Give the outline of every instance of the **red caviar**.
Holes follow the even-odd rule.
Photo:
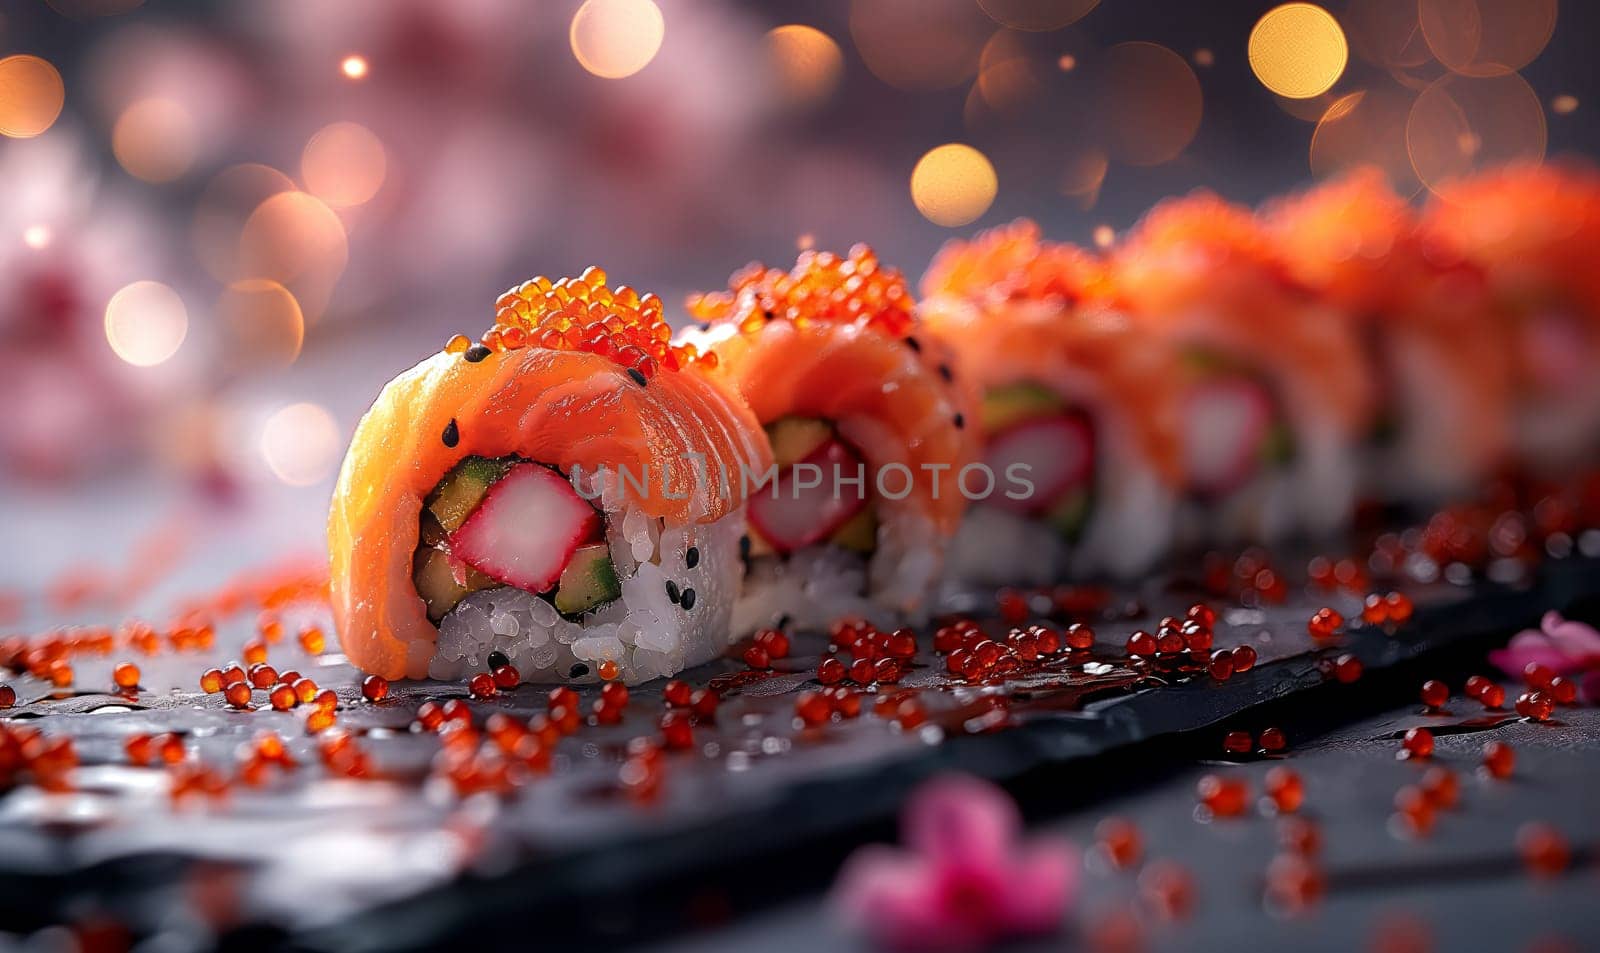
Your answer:
[[[1572,851],[1566,839],[1559,831],[1547,824],[1530,821],[1519,828],[1516,839],[1518,851],[1529,872],[1539,877],[1555,877],[1564,872],[1571,863]]]
[[[243,681],[233,683],[226,688],[224,695],[228,705],[241,710],[250,706],[252,694],[250,686]]]
[[[1132,822],[1122,818],[1113,817],[1101,821],[1095,828],[1095,835],[1099,848],[1111,865],[1119,869],[1127,869],[1137,865],[1142,855],[1143,849],[1142,838],[1138,829]]]
[[[1443,681],[1431,679],[1423,683],[1420,692],[1420,696],[1423,703],[1430,710],[1437,711],[1442,710],[1449,698],[1449,690]]]
[[[576,278],[549,279],[539,275],[500,295],[495,304],[495,325],[481,336],[479,346],[487,351],[508,351],[529,347],[597,354],[641,376],[647,382],[661,369],[678,370],[699,357],[693,346],[670,346],[672,334],[661,300],[653,294],[641,294],[627,286],[609,287],[606,272],[592,265]],[[471,345],[460,350],[468,360],[475,359]],[[453,337],[447,348],[458,343]]]
[[[828,252],[804,251],[790,271],[753,265],[734,274],[728,291],[692,296],[687,310],[696,321],[734,321],[743,333],[756,333],[770,320],[858,324],[899,339],[912,330],[914,300],[899,270],[881,265],[875,253],[867,245],[857,244],[843,258]]]
[[[298,635],[298,641],[302,648],[307,654],[314,655],[321,654],[325,648],[325,636],[320,628],[314,625],[303,628]]]
[[[497,691],[494,677],[490,674],[483,671],[472,676],[468,683],[469,692],[475,697],[482,698],[493,696]]]
[[[1269,727],[1261,732],[1259,739],[1260,746],[1265,752],[1274,753],[1284,750],[1287,746],[1287,739],[1282,729],[1275,727]]]
[[[1292,813],[1297,812],[1304,800],[1304,782],[1298,773],[1287,767],[1279,766],[1268,771],[1264,779],[1264,790],[1274,806],[1279,813]]]
[[[1509,778],[1513,773],[1515,761],[1515,752],[1511,745],[1500,741],[1489,741],[1482,748],[1482,767],[1485,774],[1496,779]]]
[[[1233,753],[1244,753],[1250,751],[1252,747],[1252,740],[1250,735],[1247,731],[1239,730],[1234,730],[1226,733],[1223,742],[1224,750]]]
[[[1234,817],[1243,813],[1249,801],[1249,789],[1247,783],[1242,779],[1209,774],[1202,777],[1197,784],[1196,790],[1197,798],[1216,817]]]
[[[1251,645],[1240,645],[1232,650],[1233,670],[1235,674],[1246,672],[1252,669],[1257,662],[1257,652]]]
[[[1406,731],[1402,739],[1403,753],[1412,758],[1429,758],[1434,752],[1434,737],[1431,731],[1425,728],[1416,727]]]

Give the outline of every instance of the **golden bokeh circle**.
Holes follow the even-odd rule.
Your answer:
[[[1415,94],[1400,87],[1387,85],[1352,92],[1337,98],[1328,106],[1313,132],[1309,152],[1310,168],[1317,178],[1327,178],[1359,167],[1376,167],[1382,170],[1395,189],[1405,194],[1414,194],[1422,187],[1412,166],[1406,140],[1406,129]]]
[[[1542,52],[1553,34],[1557,17],[1558,0],[1417,0],[1419,28],[1429,48],[1438,61],[1454,72],[1473,77],[1497,76],[1517,71],[1531,62]]]
[[[13,138],[29,138],[42,134],[54,124],[64,107],[65,91],[61,75],[51,63],[36,56],[20,54],[0,58],[0,135]]]
[[[260,444],[261,454],[269,469],[279,480],[291,486],[312,486],[331,476],[338,461],[341,439],[338,424],[327,409],[315,403],[303,402],[282,407],[268,417],[261,431]]]
[[[620,79],[637,73],[654,59],[664,41],[665,23],[659,7],[651,0],[586,0],[572,18],[569,33],[570,44],[577,61],[590,73],[606,79]]]
[[[326,126],[311,137],[302,153],[301,170],[306,190],[334,208],[348,208],[364,204],[376,195],[385,180],[387,168],[386,152],[379,138],[364,126],[352,122],[340,121]]]
[[[108,343],[118,358],[134,366],[149,367],[163,363],[177,352],[188,334],[188,315],[181,297],[171,288],[157,281],[145,280],[127,285],[115,293],[107,303],[104,316],[104,328]]]
[[[1260,18],[1251,31],[1248,42],[1248,61],[1258,80],[1271,91],[1281,96],[1296,99],[1312,98],[1326,92],[1338,81],[1348,63],[1348,45],[1340,23],[1326,10],[1311,3],[1295,2],[1274,7]]]
[[[217,302],[217,313],[229,339],[230,353],[239,365],[288,366],[298,357],[304,340],[304,316],[294,295],[280,283],[267,279],[245,279],[228,284]]]
[[[976,74],[980,53],[992,29],[992,23],[972,0],[852,0],[849,20],[851,36],[857,50],[868,69],[883,82],[902,90],[919,91],[949,88],[969,80]]]
[[[130,175],[147,182],[159,184],[176,180],[188,171],[195,161],[198,145],[194,120],[186,108],[173,100],[162,98],[138,100],[122,112],[113,127],[112,148],[117,161]]]
[[[948,143],[937,147],[924,154],[913,169],[910,184],[911,195],[918,210],[930,221],[948,227],[957,227],[971,223],[987,211],[997,194],[998,180],[994,167],[982,152],[966,144]]]
[[[996,22],[1011,29],[1032,32],[1046,32],[1061,29],[1079,20],[1097,7],[1100,0],[977,0],[979,6]]]
[[[1203,97],[1198,78],[1186,60],[1169,48],[1153,43],[1139,41],[1116,44],[1100,60],[1098,78],[1099,111],[1108,151],[1113,158],[1134,165],[1155,166],[1176,158],[1193,139],[1199,128],[1203,109]]]
[[[190,232],[191,245],[197,257],[215,279],[226,284],[242,276],[240,261],[240,241],[246,222],[254,211],[271,196],[295,190],[295,184],[287,175],[269,166],[256,163],[242,163],[225,168],[210,179],[198,199]]]
[[[244,224],[239,241],[238,277],[270,279],[292,290],[308,324],[321,315],[348,261],[349,247],[344,225],[336,213],[316,197],[304,192],[290,191],[271,195],[254,210]]]
[[[774,65],[781,88],[789,101],[804,104],[818,103],[827,98],[838,85],[843,71],[843,55],[837,43],[825,33],[813,27],[799,24],[788,24],[769,30],[765,37],[770,60]]]
[[[1517,73],[1472,77],[1449,73],[1420,93],[1410,110],[1406,125],[1406,144],[1416,176],[1431,189],[1477,170],[1517,160],[1541,160],[1547,147],[1547,128],[1542,103],[1530,85]]]

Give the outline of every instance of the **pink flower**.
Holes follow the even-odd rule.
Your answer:
[[[860,849],[847,862],[834,889],[833,905],[850,927],[868,935],[880,945],[905,950],[973,950],[1007,937],[1056,931],[1076,885],[1076,854],[1071,845],[1052,837],[1019,844],[1021,821],[1013,801],[1000,789],[971,777],[954,776],[933,780],[913,794],[901,818],[905,850],[876,845]]]
[[[1527,665],[1537,663],[1544,665],[1557,675],[1570,675],[1579,671],[1600,667],[1600,632],[1585,623],[1565,619],[1559,612],[1551,611],[1544,615],[1539,630],[1525,630],[1516,634],[1504,649],[1494,651],[1489,654],[1490,661],[1512,677],[1521,677]]]

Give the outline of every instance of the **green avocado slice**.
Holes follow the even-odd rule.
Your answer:
[[[766,426],[775,463],[780,471],[808,457],[811,453],[834,436],[833,427],[827,422],[818,418],[795,417],[783,417]]]
[[[508,471],[515,461],[511,458],[491,459],[473,456],[461,460],[445,477],[428,497],[425,504],[444,530],[452,533],[461,526],[482,501],[489,487]]]
[[[609,545],[603,541],[580,546],[563,572],[558,583],[554,601],[558,612],[570,615],[580,614],[620,596],[620,583],[610,556]]]
[[[1065,403],[1056,393],[1038,383],[1022,382],[995,388],[985,393],[980,410],[981,421],[986,432],[993,433],[1020,422],[1057,413],[1064,409]]]

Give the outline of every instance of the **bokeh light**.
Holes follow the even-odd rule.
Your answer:
[[[1557,17],[1557,0],[1418,0],[1417,7],[1420,30],[1434,56],[1451,71],[1474,77],[1495,76],[1517,71],[1531,62],[1542,52],[1553,34]]]
[[[299,355],[304,335],[304,319],[298,302],[289,290],[277,282],[266,279],[245,279],[229,284],[218,300],[216,312],[228,336],[229,352],[235,363],[270,367],[289,365]]]
[[[992,22],[972,0],[852,0],[849,29],[857,50],[870,71],[881,80],[899,89],[914,91],[948,88],[966,82],[976,74],[980,53],[993,28]]]
[[[22,235],[23,243],[28,247],[35,250],[41,250],[49,246],[53,238],[53,234],[48,226],[36,224],[25,228]]]
[[[1087,209],[1095,204],[1109,168],[1109,159],[1104,151],[1091,145],[1072,149],[1065,158],[1060,189],[1063,194],[1078,199],[1081,206]]]
[[[1578,98],[1570,94],[1560,94],[1553,97],[1551,101],[1551,111],[1559,115],[1567,115],[1573,113],[1580,104]]]
[[[1340,18],[1353,52],[1368,62],[1385,69],[1398,70],[1416,68],[1431,60],[1432,56],[1420,29],[1418,3],[1392,0],[1348,0]]]
[[[1275,7],[1260,18],[1250,33],[1248,44],[1248,61],[1258,80],[1274,93],[1288,98],[1303,99],[1318,96],[1332,87],[1343,73],[1348,61],[1348,45],[1338,21],[1324,9],[1313,4],[1295,2]]]
[[[0,58],[0,134],[12,138],[30,138],[41,134],[50,128],[61,113],[65,100],[64,84],[59,73],[52,64],[36,56],[21,54]]]
[[[182,300],[174,290],[160,282],[147,280],[132,283],[116,292],[106,306],[104,323],[107,340],[116,356],[130,364],[141,367],[158,365],[170,359],[178,350],[187,336],[188,316]]]
[[[652,0],[585,0],[572,19],[569,36],[572,49],[579,63],[592,74],[609,79],[617,79],[633,75],[650,63],[661,47],[665,32],[665,23],[661,11]]]
[[[1547,129],[1541,101],[1521,75],[1512,73],[1481,77],[1447,74],[1420,94],[1409,112],[1405,137],[1413,168],[1423,183],[1434,190],[1447,181],[1479,169],[1515,160],[1538,160],[1545,156]]]
[[[1112,158],[1135,165],[1156,165],[1175,159],[1196,135],[1201,121],[1203,104],[1199,80],[1183,57],[1162,45],[1145,42],[1127,42],[1109,48],[1100,62],[1099,101],[1100,122]]]
[[[146,182],[163,183],[178,179],[192,167],[197,151],[196,131],[192,117],[181,104],[164,98],[138,100],[125,109],[113,127],[112,148],[117,161],[129,174]]]
[[[1100,0],[977,0],[978,4],[989,16],[1002,25],[1017,30],[1035,32],[1045,32],[1061,29],[1079,20],[1093,10]]]
[[[1115,231],[1110,225],[1102,224],[1095,227],[1092,234],[1092,241],[1097,248],[1104,250],[1111,248],[1115,242]]]
[[[338,426],[330,412],[318,404],[303,401],[283,407],[270,415],[263,426],[260,441],[261,454],[272,473],[281,481],[292,486],[308,486],[316,484],[330,476],[341,448],[341,438]]]
[[[976,87],[985,104],[991,109],[1003,112],[1016,112],[1043,90],[1044,83],[1043,68],[1021,39],[1023,35],[1011,30],[999,30],[993,35],[981,51]]]
[[[959,143],[949,143],[930,150],[917,163],[911,175],[911,194],[916,207],[930,221],[950,228],[968,224],[980,217],[991,205],[997,192],[998,180],[993,166],[985,155],[971,146]]]
[[[287,175],[271,167],[255,163],[242,163],[223,169],[208,182],[198,200],[190,232],[192,250],[215,279],[226,284],[242,276],[240,261],[241,239],[247,219],[272,195],[295,190],[295,184]]]
[[[379,138],[365,127],[353,122],[334,122],[311,136],[302,154],[301,171],[306,190],[333,208],[344,208],[362,205],[375,196],[385,180],[387,165],[386,153]]]
[[[1382,170],[1396,189],[1407,194],[1420,191],[1421,183],[1413,169],[1406,139],[1406,126],[1416,95],[1394,84],[1349,93],[1334,100],[1321,118],[1312,136],[1309,153],[1311,171],[1319,178],[1329,177],[1360,166],[1376,166]]]
[[[240,236],[238,278],[263,278],[278,282],[293,292],[308,324],[321,315],[348,260],[348,240],[342,223],[335,212],[316,197],[303,192],[291,191],[277,193],[266,199],[246,220]]]
[[[806,104],[817,103],[827,98],[838,85],[843,69],[843,55],[837,43],[825,33],[812,27],[798,24],[790,24],[773,28],[765,35],[767,47],[785,97],[792,102]]]
[[[353,80],[363,80],[368,76],[370,67],[366,58],[359,54],[350,54],[343,58],[340,65],[340,71],[347,78]]]

